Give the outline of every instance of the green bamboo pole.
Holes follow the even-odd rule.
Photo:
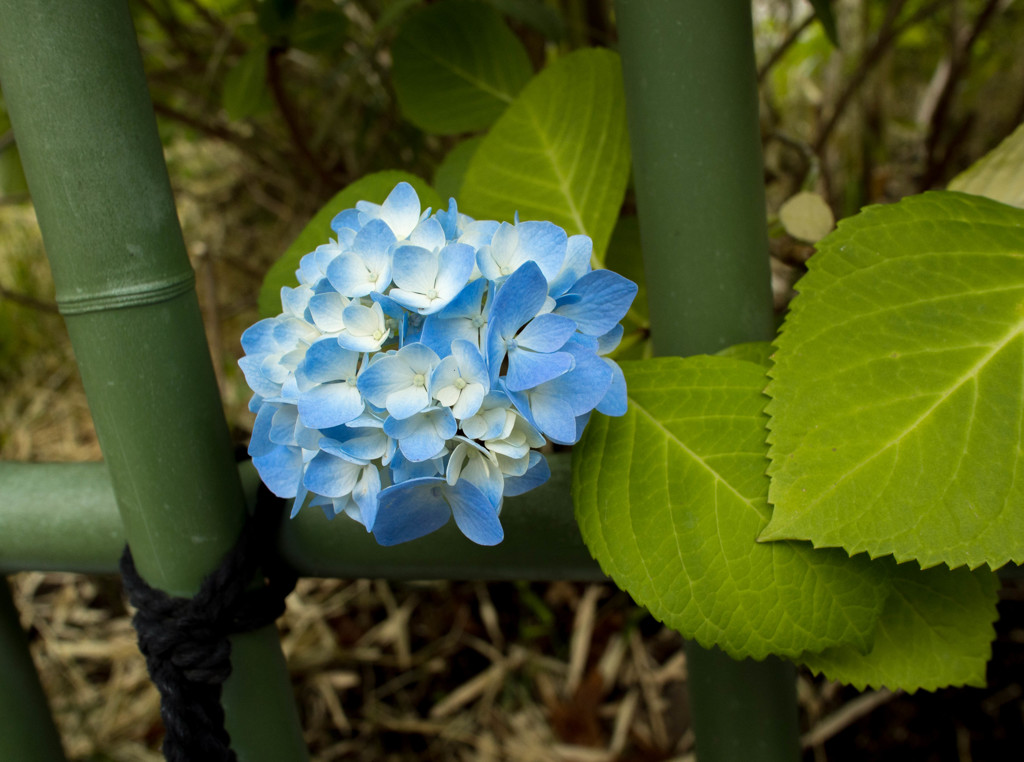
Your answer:
[[[0,759],[22,762],[60,762],[66,759],[29,651],[6,580],[0,577],[0,674],[3,678],[0,694]]]
[[[151,584],[176,595],[190,595],[233,543],[244,520],[245,505],[217,392],[194,288],[194,278],[183,244],[129,11],[124,0],[67,3],[62,0],[0,0],[0,77],[50,261],[59,304],[70,335],[128,539],[141,574]],[[275,762],[308,759],[275,627],[233,639],[235,673],[224,686],[225,721],[241,760]]]
[[[502,516],[507,538],[497,546],[485,549],[467,540],[453,525],[414,543],[382,548],[359,524],[343,516],[328,523],[319,509],[306,509],[294,520],[285,519],[280,532],[280,551],[287,562],[302,575],[341,578],[539,580],[600,581],[606,579],[584,545],[573,516],[569,492],[571,474],[569,453],[549,455],[553,475],[548,483],[524,496],[508,498]],[[0,516],[0,574],[32,569],[104,573],[114,571],[125,540],[108,471],[103,463],[74,464],[0,463],[0,493],[5,497]],[[254,500],[259,477],[247,462],[239,467],[250,502]]]
[[[617,0],[616,5],[653,340],[656,354],[681,356],[713,352],[734,343],[771,339],[774,334],[751,16],[750,0]],[[736,663],[721,653],[687,644],[689,687],[700,762],[797,760],[800,756],[793,666],[774,660]]]

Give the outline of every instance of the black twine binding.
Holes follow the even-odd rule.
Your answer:
[[[138,610],[132,621],[151,677],[161,695],[161,713],[166,729],[163,751],[168,762],[236,762],[237,758],[231,748],[220,700],[222,685],[231,672],[229,635],[256,630],[274,622],[284,611],[284,600],[294,587],[297,575],[280,561],[272,551],[284,501],[277,499],[262,484],[254,515],[249,517],[234,547],[223,558],[220,565],[206,577],[194,598],[179,598],[150,587],[138,574],[128,545],[119,561],[124,585],[133,606]],[[264,584],[253,588],[257,570],[262,570]]]

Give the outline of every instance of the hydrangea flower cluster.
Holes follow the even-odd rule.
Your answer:
[[[254,394],[249,406],[256,416],[249,452],[264,482],[278,496],[294,499],[293,517],[304,505],[320,506],[330,519],[342,512],[364,525],[383,546],[403,542],[431,533],[453,517],[462,533],[479,544],[494,545],[504,537],[499,517],[503,496],[518,495],[544,482],[551,473],[539,449],[547,440],[568,445],[577,441],[592,411],[621,416],[627,409],[623,372],[607,355],[622,338],[621,321],[637,292],[636,284],[609,270],[591,270],[591,239],[567,233],[553,223],[477,221],[459,212],[453,198],[447,211],[423,210],[412,186],[400,182],[381,205],[363,202],[338,214],[330,225],[337,236],[300,260],[297,288],[282,288],[282,314],[256,323],[243,333],[240,366]]]

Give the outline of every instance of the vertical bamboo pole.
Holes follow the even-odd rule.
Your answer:
[[[0,759],[22,762],[60,762],[66,759],[32,660],[6,580],[0,577],[0,675],[4,676],[0,690]]]
[[[774,336],[750,0],[617,0],[616,5],[653,338],[656,354],[681,356],[712,352],[734,343],[770,339]],[[799,758],[794,672],[792,666],[771,658],[762,663],[733,661],[720,652],[688,645],[689,682],[700,761],[794,760]]]
[[[71,338],[128,539],[139,571],[150,584],[177,595],[191,595],[233,543],[244,520],[245,506],[205,339],[190,267],[180,231],[129,10],[124,0],[67,3],[63,0],[0,0],[0,78],[43,234],[61,308]],[[277,762],[307,758],[275,627],[232,639],[234,673],[225,685],[223,698],[233,744],[241,760]]]

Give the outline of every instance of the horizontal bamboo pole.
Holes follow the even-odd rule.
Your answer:
[[[393,547],[381,547],[360,525],[344,516],[328,522],[319,509],[306,509],[294,519],[284,519],[280,532],[279,548],[286,561],[302,575],[340,578],[534,580],[558,580],[596,581],[606,579],[583,544],[573,514],[570,493],[570,454],[561,453],[549,456],[553,474],[548,483],[523,496],[506,499],[501,518],[507,535],[500,545],[488,548],[473,544],[459,533],[453,522],[427,538]],[[0,462],[0,492],[6,501],[0,513],[0,574],[30,569],[101,573],[114,572],[125,540],[111,483],[105,464],[31,464]],[[259,481],[250,464],[244,463],[239,470],[251,504]]]

